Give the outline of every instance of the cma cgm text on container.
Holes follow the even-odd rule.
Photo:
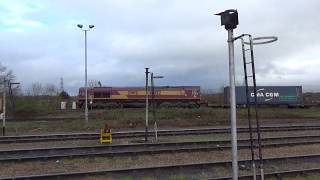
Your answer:
[[[258,104],[283,105],[299,105],[303,104],[302,86],[257,86],[257,100]],[[243,105],[247,103],[246,91],[246,87],[244,86],[237,86],[236,89],[236,101],[237,105]],[[225,104],[229,104],[229,87],[225,87],[224,90],[224,102]],[[250,86],[249,89],[249,99],[250,103],[254,103],[254,90],[252,86]]]

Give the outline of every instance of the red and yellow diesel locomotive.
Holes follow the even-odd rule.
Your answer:
[[[88,102],[91,107],[95,108],[114,107],[118,107],[143,106],[145,102],[146,94],[145,87],[88,87]],[[149,95],[150,102],[154,102],[158,106],[162,106],[169,107],[173,106],[186,107],[200,107],[200,100],[201,96],[200,91],[200,86],[162,86],[160,87],[154,87],[154,96],[152,96],[152,88],[149,89]],[[81,87],[79,90],[78,101],[79,108],[83,108],[85,103],[85,88]]]

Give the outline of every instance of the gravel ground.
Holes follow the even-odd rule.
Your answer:
[[[2,163],[0,165],[0,177],[24,175],[36,174],[69,172],[107,169],[125,168],[166,165],[175,164],[179,164],[203,162],[230,160],[230,151],[210,151],[208,152],[194,152],[170,153],[150,155],[129,156],[113,157],[95,157],[73,158],[51,159],[47,160],[14,162]],[[315,145],[293,146],[287,147],[265,148],[263,151],[264,157],[272,157],[309,154],[315,154],[319,153],[320,145],[316,144]],[[250,158],[250,154],[249,150],[240,149],[239,152],[239,159]],[[280,167],[291,169],[296,167],[297,163],[286,163]],[[319,162],[315,164],[311,163],[306,163],[306,165],[311,167],[320,166]],[[220,174],[224,174],[228,171],[221,169]],[[299,167],[305,166],[301,163],[299,163]],[[278,166],[274,166],[273,170],[278,167]]]
[[[286,177],[282,179],[284,180],[319,180],[320,178],[320,174],[318,173],[307,173],[309,174],[304,174],[292,177]],[[276,180],[276,178],[273,179]]]
[[[134,179],[157,180],[167,179],[178,180],[188,180],[190,179],[201,180],[218,177],[231,176],[230,167],[212,166],[214,167],[206,167],[205,171],[200,170],[196,170],[184,171],[179,170],[176,172],[169,172],[164,175],[158,173],[157,175],[151,173],[142,175],[137,173],[136,174],[118,175],[100,175],[81,177],[65,178],[69,180],[76,179],[91,179],[95,180],[112,179],[121,179],[125,180],[130,179]],[[265,164],[265,173],[277,171],[285,171],[289,169],[294,169],[298,170],[304,168],[316,167],[320,167],[319,160],[316,162],[308,162],[303,160],[299,161],[295,160],[285,160],[287,161],[278,162],[271,164]],[[281,178],[281,180],[319,180],[320,174],[318,173],[309,173],[311,174],[306,174],[295,176]],[[241,168],[239,170],[239,176],[244,175],[251,175],[251,169]],[[279,178],[274,177],[269,177],[265,179],[272,180],[279,180]],[[299,162],[299,168],[295,165]]]

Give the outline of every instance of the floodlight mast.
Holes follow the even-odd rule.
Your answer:
[[[216,14],[217,15],[221,16],[221,23],[222,27],[224,25],[226,30],[228,31],[228,40],[229,62],[229,72],[230,94],[230,111],[231,133],[232,155],[232,179],[234,180],[238,180],[238,163],[237,142],[237,136],[236,115],[236,104],[235,83],[235,73],[234,52],[234,46],[233,29],[237,28],[238,22],[238,14],[237,10],[231,9],[230,9],[223,12]]]
[[[90,31],[90,29],[94,28],[94,25],[90,25],[89,24],[88,29],[83,29],[83,25],[82,24],[78,24],[77,27],[78,27],[84,31],[85,37],[85,123],[88,124],[88,96],[87,78],[87,31]]]

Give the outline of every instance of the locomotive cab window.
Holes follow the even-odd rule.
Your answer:
[[[110,98],[110,93],[108,92],[95,92],[94,95],[95,98]]]

